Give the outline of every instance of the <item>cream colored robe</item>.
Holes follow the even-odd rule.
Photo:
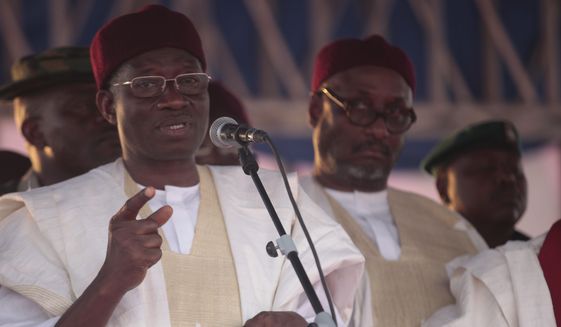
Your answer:
[[[0,199],[0,285],[7,287],[38,303],[51,316],[61,315],[86,288],[97,274],[104,260],[106,251],[108,222],[127,199],[123,187],[125,172],[121,159],[81,176],[56,185],[8,195]],[[240,167],[210,167],[217,190],[233,255],[240,294],[243,321],[262,311],[295,310],[303,291],[286,257],[272,258],[265,253],[265,243],[277,239],[278,235],[249,177],[244,175]],[[339,226],[331,221],[317,205],[310,201],[306,194],[293,187],[299,206],[316,246],[337,307],[345,320],[350,317],[354,292],[362,274],[364,259]],[[148,272],[143,282],[125,295],[115,310],[108,325],[112,326],[170,326],[165,283],[161,263],[157,263]],[[318,282],[318,273],[300,227],[297,223],[278,173],[262,171],[260,175],[287,233],[291,232],[312,283]]]
[[[367,258],[367,265],[370,265],[370,272],[376,274],[368,277],[366,273],[361,290],[357,295],[355,310],[353,316],[353,325],[358,326],[417,326],[436,309],[447,303],[452,303],[453,299],[447,288],[448,282],[444,265],[456,256],[468,253],[474,254],[478,250],[486,248],[485,242],[470,225],[458,215],[431,200],[415,194],[388,188],[388,199],[390,210],[398,231],[402,252],[398,261],[383,260],[377,248],[360,230],[359,226],[336,201],[334,207],[323,188],[311,177],[303,177],[301,182],[305,190],[313,199],[330,213],[334,220],[342,222],[359,248],[365,249],[363,253]],[[376,275],[376,280],[369,280]]]
[[[529,242],[512,241],[501,247],[495,249],[484,251],[473,257],[462,257],[455,260],[448,265],[448,269],[451,273],[450,285],[457,304],[445,307],[438,311],[422,325],[426,327],[528,327],[555,327],[556,325],[550,294],[537,257],[544,240],[545,235]]]

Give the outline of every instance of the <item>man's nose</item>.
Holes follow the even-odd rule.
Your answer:
[[[497,176],[497,180],[502,183],[515,183],[517,180],[517,174],[514,170],[502,167],[498,169]]]
[[[389,136],[389,132],[386,126],[384,118],[380,116],[377,116],[373,122],[365,127],[365,132],[370,135],[377,139],[383,139]]]
[[[176,88],[174,82],[170,81],[166,85],[157,105],[157,108],[162,109],[171,109],[176,110],[185,108],[188,102],[187,98],[180,93]]]

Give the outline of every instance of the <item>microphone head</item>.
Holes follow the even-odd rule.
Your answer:
[[[225,126],[230,125],[239,125],[233,118],[227,117],[220,117],[215,120],[212,124],[209,130],[209,136],[212,143],[216,146],[222,148],[229,148],[237,144],[237,142],[229,140],[225,137],[222,130]]]

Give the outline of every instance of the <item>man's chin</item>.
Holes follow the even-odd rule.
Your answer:
[[[387,177],[387,169],[380,167],[374,167],[370,166],[366,167],[353,165],[355,166],[350,166],[344,167],[348,175],[353,178],[368,181],[377,181],[383,179]]]
[[[513,227],[520,219],[522,215],[522,212],[512,209],[502,208],[502,210],[496,208],[494,212],[487,212],[488,216],[487,217],[488,221],[485,224],[489,230],[493,229],[499,231],[501,230],[505,230]]]

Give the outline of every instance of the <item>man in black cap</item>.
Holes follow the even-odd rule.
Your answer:
[[[444,204],[469,220],[483,237],[491,248],[504,244],[509,240],[528,240],[527,236],[515,230],[515,226],[525,211],[527,199],[527,184],[521,162],[521,150],[519,136],[513,124],[506,121],[486,121],[469,126],[446,138],[432,150],[422,162],[422,169],[434,176],[438,192]]]
[[[423,322],[422,327],[464,327],[479,326],[510,327],[561,326],[561,265],[559,259],[561,244],[561,221],[557,221],[547,233],[525,242],[505,242],[510,239],[523,240],[528,238],[514,230],[514,226],[524,212],[526,205],[526,180],[521,167],[521,153],[519,137],[514,126],[507,121],[490,121],[469,126],[446,139],[431,152],[422,163],[422,168],[436,177],[437,188],[444,202],[467,218],[479,231],[492,248],[481,252],[472,257],[467,256],[458,258],[447,265],[450,278],[450,287],[456,302],[437,311],[428,319]]]
[[[76,47],[55,48],[19,59],[12,67],[12,82],[0,87],[0,99],[13,101],[15,121],[25,140],[32,167],[24,176],[16,176],[11,180],[0,185],[0,194],[17,191],[23,191],[36,187],[50,185],[84,173],[98,166],[114,160],[121,154],[116,128],[105,121],[96,108],[95,99],[96,89],[89,59],[89,49]]]

